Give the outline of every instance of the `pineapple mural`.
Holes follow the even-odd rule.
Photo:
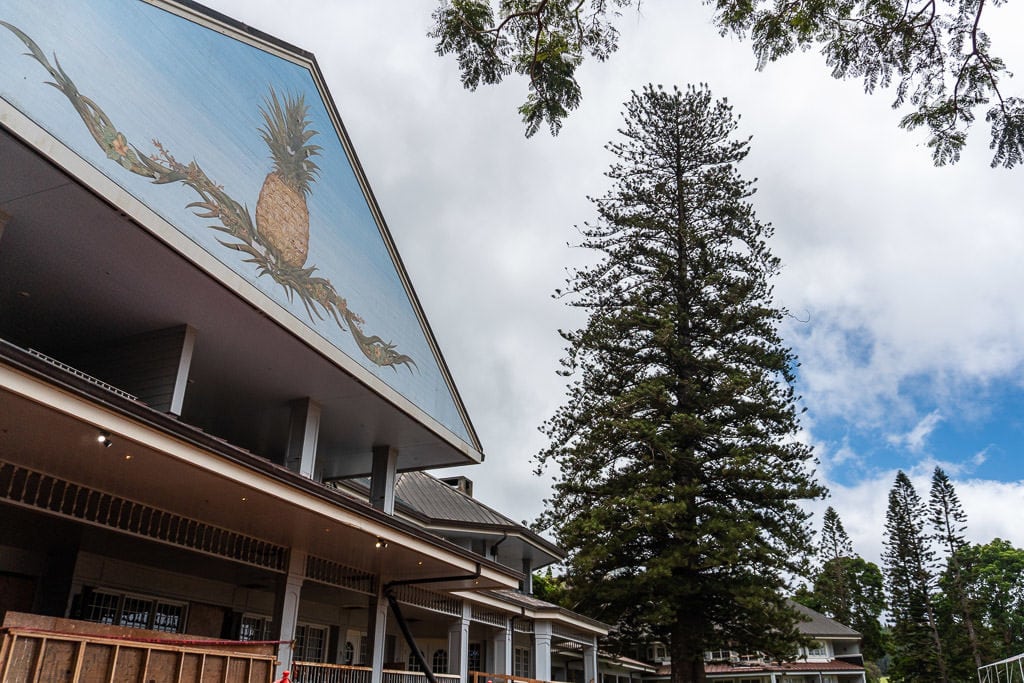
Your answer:
[[[301,94],[297,98],[286,95],[280,101],[272,87],[265,101],[266,108],[260,110],[265,122],[260,132],[270,151],[274,166],[272,172],[267,175],[260,191],[255,211],[256,227],[267,246],[280,257],[283,263],[294,268],[301,268],[307,259],[309,238],[309,214],[306,200],[319,169],[311,158],[319,153],[320,147],[308,142],[318,131],[309,130],[308,109]]]
[[[268,275],[284,290],[289,300],[299,299],[313,322],[330,316],[342,330],[347,330],[364,356],[375,366],[417,368],[414,359],[398,351],[396,344],[363,331],[365,320],[351,309],[329,280],[314,274],[317,266],[307,266],[310,219],[307,198],[320,170],[312,158],[319,154],[320,147],[309,142],[318,132],[309,129],[308,108],[302,95],[279,97],[272,87],[260,110],[265,124],[258,130],[270,151],[273,167],[261,187],[253,221],[247,207],[230,196],[223,187],[209,178],[195,160],[183,165],[157,140],[152,141],[156,151],[148,156],[140,152],[115,125],[94,100],[80,93],[55,56],[53,66],[36,43],[16,26],[0,20],[0,25],[15,34],[29,48],[27,55],[43,66],[52,78],[51,82],[69,101],[93,138],[108,158],[130,172],[150,179],[157,185],[180,183],[195,191],[200,199],[188,205],[198,216],[216,221],[209,226],[227,236],[217,241],[224,247],[244,254],[244,261],[256,266],[258,276]]]

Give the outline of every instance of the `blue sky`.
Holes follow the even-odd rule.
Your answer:
[[[960,165],[935,169],[921,134],[900,131],[891,91],[865,96],[860,82],[835,82],[814,52],[794,55],[757,73],[748,43],[716,34],[701,3],[653,2],[623,13],[619,51],[606,64],[589,63],[582,68],[583,102],[558,137],[524,139],[517,111],[526,87],[518,78],[471,94],[463,89],[453,60],[438,58],[427,35],[432,1],[293,0],[283,12],[279,0],[208,0],[213,8],[315,54],[484,446],[486,462],[460,471],[474,480],[478,498],[518,520],[532,520],[542,508],[549,480],[533,476],[530,458],[545,445],[537,427],[558,408],[565,381],[555,373],[564,348],[556,330],[582,325],[581,316],[550,297],[563,284],[566,268],[586,262],[588,255],[565,245],[579,240],[573,226],[594,218],[587,196],[601,195],[610,158],[604,147],[620,125],[621,102],[648,82],[668,85],[707,82],[715,96],[728,98],[754,141],[740,172],[758,180],[754,204],[760,218],[776,226],[771,246],[784,265],[775,287],[777,302],[791,311],[782,333],[801,361],[798,390],[808,408],[800,437],[816,448],[819,475],[833,495],[810,508],[836,507],[860,554],[878,561],[887,494],[898,469],[909,472],[923,497],[936,464],[951,474],[969,517],[969,537],[983,543],[998,535],[1024,547],[1024,531],[1015,512],[1024,507],[1024,473],[1020,458],[1024,365],[1024,193],[1020,192],[1022,169],[992,170],[984,126],[975,127]],[[1024,8],[1004,5],[985,9],[994,45],[1017,72],[1024,68]],[[1010,79],[1006,85],[1018,96],[1022,87]]]
[[[965,387],[955,403],[947,401],[939,405],[929,399],[928,390],[932,382],[926,377],[906,381],[908,395],[917,396],[910,399],[919,411],[927,411],[915,422],[866,424],[848,420],[840,416],[814,422],[814,435],[837,450],[838,457],[832,459],[831,477],[839,483],[850,484],[862,479],[865,466],[881,471],[913,468],[925,456],[943,464],[944,468],[963,477],[1015,481],[1024,479],[1024,460],[1020,455],[1020,445],[1024,440],[1024,424],[1021,419],[1024,393],[1016,383],[998,381],[989,386]]]

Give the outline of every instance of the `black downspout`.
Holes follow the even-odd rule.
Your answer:
[[[431,668],[427,663],[424,656],[415,641],[406,621],[400,610],[399,606],[393,592],[388,589],[384,594],[394,614],[404,638],[409,646],[414,657],[423,672],[429,683],[437,683]]]
[[[477,562],[475,574],[444,577],[431,577],[423,579],[411,579],[388,582],[383,589],[383,595],[387,599],[401,631],[413,655],[430,683],[438,683],[431,668],[427,663],[411,632],[399,606],[393,590],[396,586],[443,582],[472,579],[478,579],[482,573],[482,565]]]

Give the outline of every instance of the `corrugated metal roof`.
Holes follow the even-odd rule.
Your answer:
[[[396,499],[408,507],[431,519],[505,527],[513,527],[522,528],[519,524],[452,486],[445,483],[425,472],[414,471],[401,473],[396,476],[395,493]]]

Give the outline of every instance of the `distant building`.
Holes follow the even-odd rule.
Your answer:
[[[705,652],[705,669],[707,680],[719,683],[867,683],[860,646],[861,638],[860,633],[796,602],[790,604],[805,618],[798,626],[800,633],[813,639],[811,648],[801,648],[792,662],[774,662],[759,653],[744,653],[727,649]],[[659,668],[656,675],[647,680],[667,680],[670,675],[670,663],[662,647]]]

